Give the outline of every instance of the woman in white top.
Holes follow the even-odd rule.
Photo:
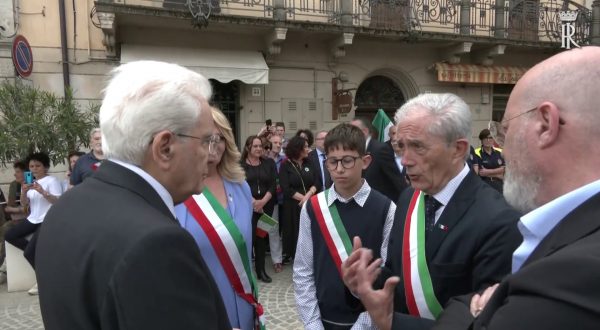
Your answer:
[[[22,184],[21,201],[21,205],[29,209],[29,215],[26,220],[19,223],[9,229],[5,234],[5,240],[15,246],[23,250],[25,257],[34,269],[35,249],[35,244],[40,226],[44,219],[47,212],[50,208],[58,199],[62,192],[60,180],[47,174],[50,164],[49,156],[46,153],[41,152],[31,154],[27,157],[26,162],[30,172],[32,172],[34,179],[33,183],[28,184],[26,183]],[[26,237],[33,233],[33,237],[28,241]]]

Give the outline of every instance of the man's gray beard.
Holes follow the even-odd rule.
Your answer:
[[[527,176],[513,173],[507,163],[504,180],[503,193],[506,201],[513,207],[524,214],[528,213],[538,207],[534,200],[537,195],[541,180],[538,176],[534,174]]]

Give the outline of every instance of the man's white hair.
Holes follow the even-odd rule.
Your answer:
[[[104,97],[99,114],[103,153],[108,158],[113,158],[133,164],[140,165],[154,135],[163,130],[169,130],[175,133],[188,133],[196,124],[201,110],[201,101],[210,99],[212,91],[209,81],[201,75],[175,64],[152,61],[137,61],[122,65],[112,71],[112,78],[104,91]]]
[[[429,123],[428,132],[441,137],[445,139],[448,144],[452,143],[458,139],[467,139],[468,142],[471,134],[472,116],[468,105],[459,97],[450,93],[439,94],[432,93],[421,94],[405,103],[396,113],[394,119],[396,123],[400,123],[412,114],[417,112],[424,111],[435,118]]]

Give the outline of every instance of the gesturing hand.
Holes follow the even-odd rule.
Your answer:
[[[399,277],[391,277],[386,281],[383,289],[379,290],[373,290],[372,284],[380,274],[382,260],[379,258],[372,262],[373,256],[372,251],[363,247],[360,238],[354,236],[353,243],[353,250],[351,254],[342,265],[342,278],[347,287],[360,298],[372,319],[380,329],[391,329],[391,325],[393,316],[393,300],[395,287],[399,282]]]
[[[471,298],[470,308],[471,314],[475,317],[479,316],[479,315],[485,307],[491,297],[499,285],[498,283],[488,288],[480,295],[476,294]]]

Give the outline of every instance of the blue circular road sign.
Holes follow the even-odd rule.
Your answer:
[[[12,57],[13,63],[18,73],[22,77],[27,77],[31,74],[33,67],[33,57],[31,48],[26,38],[21,35],[17,35],[14,40],[12,47]]]

